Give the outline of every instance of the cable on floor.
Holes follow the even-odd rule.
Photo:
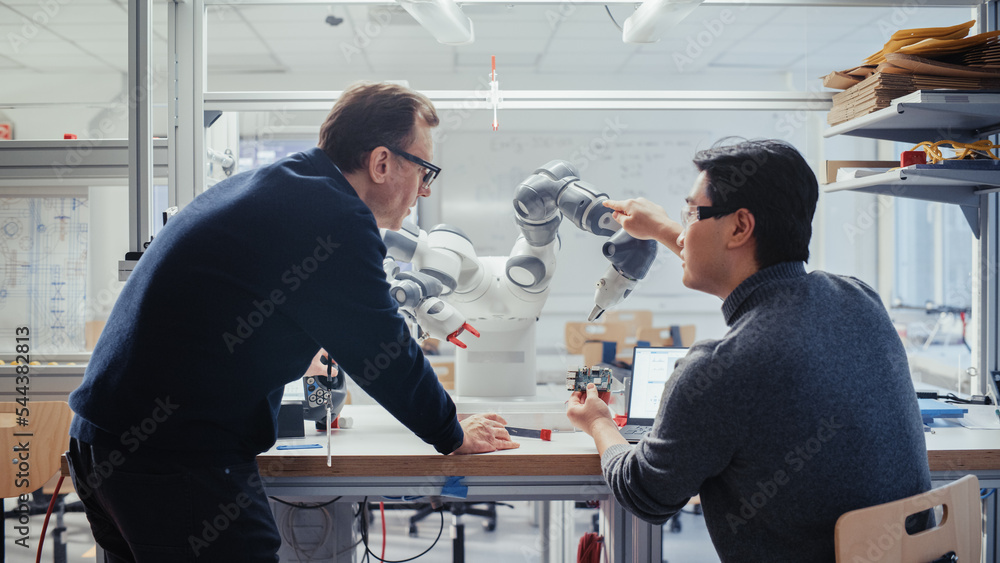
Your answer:
[[[437,544],[443,532],[444,526],[444,516],[442,511],[438,511],[441,519],[439,531],[437,536],[431,545],[425,550],[417,555],[406,559],[396,560],[388,560],[378,556],[371,551],[368,541],[368,498],[366,495],[361,504],[361,509],[359,513],[361,528],[361,542],[365,548],[365,552],[364,561],[368,561],[373,558],[384,563],[406,563],[419,558],[431,551]],[[383,532],[383,539],[386,537]]]

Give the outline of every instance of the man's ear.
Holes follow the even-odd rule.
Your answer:
[[[753,240],[753,236],[755,225],[755,218],[749,210],[742,208],[733,213],[732,230],[730,234],[730,239],[727,244],[727,248],[732,249],[741,247],[749,243]]]
[[[382,146],[374,148],[369,154],[368,159],[368,170],[371,180],[377,184],[383,184],[388,180],[389,168],[389,161],[392,153],[385,147]]]

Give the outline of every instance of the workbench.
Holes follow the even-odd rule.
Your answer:
[[[606,539],[611,561],[656,562],[662,561],[660,527],[647,524],[624,511],[611,497],[600,471],[600,460],[592,439],[583,432],[554,432],[551,441],[515,437],[521,445],[519,449],[469,456],[442,456],[418,439],[379,407],[375,406],[348,406],[343,414],[353,417],[354,428],[333,431],[331,467],[327,467],[326,434],[308,430],[306,438],[282,439],[270,450],[257,457],[268,494],[305,501],[341,496],[341,502],[358,502],[366,496],[439,496],[449,477],[460,476],[468,489],[468,500],[601,500],[601,532]],[[935,486],[971,473],[979,477],[982,488],[1000,487],[1000,421],[995,429],[974,430],[958,427],[942,427],[926,433],[931,474]],[[997,493],[986,500],[987,543],[984,561],[993,561],[997,553]],[[277,451],[277,445],[321,443],[322,449]],[[342,540],[353,543],[349,536]],[[574,546],[578,538],[570,538]]]

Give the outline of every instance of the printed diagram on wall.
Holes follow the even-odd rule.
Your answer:
[[[89,210],[87,198],[65,197],[1,197],[0,202],[0,258],[3,264],[0,275],[0,352],[13,352],[15,327],[26,326],[31,330],[31,351],[36,354],[75,353],[85,351],[85,309],[88,243]]]

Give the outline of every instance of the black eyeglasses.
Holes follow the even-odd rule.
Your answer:
[[[387,147],[393,153],[427,170],[422,179],[421,187],[426,190],[442,170],[441,168],[416,156],[401,150]]]
[[[682,227],[686,229],[689,225],[697,221],[714,217],[723,216],[735,212],[736,210],[724,207],[710,206],[701,206],[685,205],[682,210],[680,219]]]

